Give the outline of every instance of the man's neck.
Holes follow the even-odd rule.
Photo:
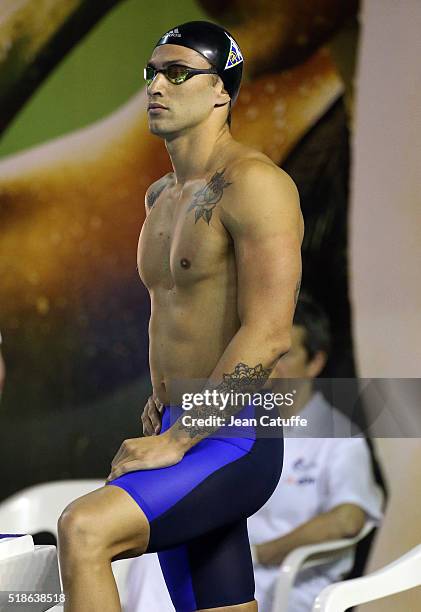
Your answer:
[[[309,402],[313,394],[313,386],[312,381],[306,381],[302,386],[302,387],[297,395],[296,400],[294,403],[294,407],[293,414],[298,414],[302,412]]]
[[[188,181],[203,177],[208,172],[214,167],[215,160],[221,158],[221,152],[228,142],[233,140],[227,124],[225,124],[220,128],[201,124],[189,129],[188,131],[165,140],[165,144],[170,157],[176,178],[177,184],[183,185]]]

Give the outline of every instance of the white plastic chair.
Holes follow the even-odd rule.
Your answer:
[[[87,479],[85,480],[70,480],[56,481],[35,485],[18,492],[0,503],[0,524],[2,533],[24,533],[33,534],[44,531],[48,531],[57,537],[57,523],[60,516],[67,505],[75,499],[104,486],[106,480]],[[131,559],[124,559],[112,562],[113,572],[119,592],[122,605],[123,607],[126,600],[126,578]]]
[[[382,568],[366,576],[336,583],[325,587],[314,602],[312,612],[343,612],[350,607],[386,597],[421,585],[421,545],[418,545],[401,557]]]
[[[353,548],[363,539],[376,527],[376,523],[368,519],[361,530],[355,537],[329,541],[312,545],[301,546],[290,552],[285,558],[280,567],[278,580],[276,585],[272,612],[285,612],[287,609],[289,597],[298,573],[301,570],[326,564],[336,560],[348,553],[349,549]]]

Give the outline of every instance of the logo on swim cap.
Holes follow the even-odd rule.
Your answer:
[[[174,29],[169,31],[164,35],[167,37],[177,37],[181,38],[181,34],[179,33],[179,29],[177,28]]]
[[[239,48],[237,44],[233,38],[225,31],[226,36],[230,39],[230,49],[227,60],[224,70],[231,68],[237,65],[243,61],[243,57]]]

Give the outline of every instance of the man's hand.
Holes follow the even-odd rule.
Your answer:
[[[124,440],[113,460],[111,464],[112,468],[110,473],[106,480],[107,483],[128,472],[139,470],[153,469],[165,467],[173,465],[181,461],[187,449],[181,444],[172,438],[166,433],[156,437],[137,438]]]
[[[152,395],[149,398],[143,410],[141,417],[142,426],[143,430],[143,436],[149,436],[156,435],[161,431],[162,413],[165,406],[159,400]]]

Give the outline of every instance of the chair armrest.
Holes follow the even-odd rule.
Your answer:
[[[351,548],[355,547],[357,543],[368,535],[375,528],[376,523],[368,519],[364,526],[355,537],[318,543],[299,547],[288,554],[283,561],[280,567],[276,587],[272,612],[284,612],[287,608],[289,596],[297,575],[301,569],[324,565],[341,557]]]
[[[315,600],[312,612],[342,612],[352,606],[368,602],[410,589],[421,585],[421,545],[418,545],[401,557],[382,568],[368,575],[330,585],[324,589]]]
[[[44,546],[35,546],[33,551],[23,553],[0,561],[0,610],[9,609],[8,602],[8,592],[13,591],[31,591],[60,594],[61,590],[56,546],[42,545]],[[32,603],[25,606],[33,612],[43,612],[52,607],[51,603],[44,602]]]
[[[35,548],[32,536],[27,534],[24,534],[16,536],[13,535],[8,537],[4,536],[0,536],[0,561],[5,559],[9,559],[14,556],[30,552],[33,552]]]

